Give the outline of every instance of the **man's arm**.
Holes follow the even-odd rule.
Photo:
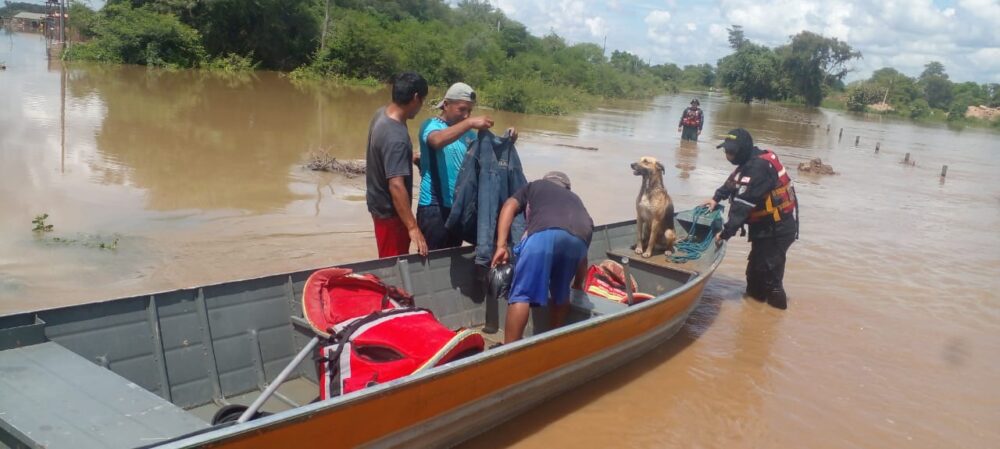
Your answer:
[[[459,139],[463,135],[471,129],[476,129],[478,130],[487,129],[493,126],[493,121],[488,115],[468,118],[456,124],[444,129],[433,131],[427,136],[427,143],[430,148],[436,150],[440,150]]]
[[[759,162],[754,161],[740,176],[750,177],[749,184],[743,192],[736,195],[730,205],[729,217],[719,237],[724,240],[730,238],[741,228],[748,218],[751,212],[760,202],[764,201],[774,185],[776,176],[770,166],[763,160]]]
[[[415,218],[411,209],[411,200],[403,181],[403,177],[393,177],[388,180],[390,194],[395,212],[400,218],[407,230],[411,241],[415,243],[417,247],[417,252],[421,255],[426,256],[428,252],[427,245],[425,240],[417,225]]]
[[[500,212],[497,227],[497,239],[495,252],[491,264],[493,266],[508,262],[509,258],[507,247],[507,241],[512,223],[516,215],[520,212],[521,204],[516,198],[508,198],[505,202]]]

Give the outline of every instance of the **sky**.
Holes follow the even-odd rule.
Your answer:
[[[541,36],[554,31],[571,43],[590,42],[603,45],[606,35],[608,55],[612,49],[629,51],[655,64],[671,62],[680,66],[704,63],[716,64],[718,59],[730,53],[727,28],[740,24],[749,40],[772,47],[787,44],[790,36],[806,30],[842,40],[863,53],[863,59],[855,60],[847,81],[867,78],[873,71],[883,67],[892,67],[910,76],[918,76],[929,61],[942,62],[951,79],[957,82],[1000,83],[1000,0],[768,0],[638,0],[489,0],[509,17],[526,25],[533,34]]]

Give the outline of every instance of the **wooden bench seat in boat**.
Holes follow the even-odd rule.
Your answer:
[[[89,361],[54,342],[45,342],[0,351],[0,446],[56,449],[117,448],[144,446],[206,428],[208,424],[171,403],[116,374]]]

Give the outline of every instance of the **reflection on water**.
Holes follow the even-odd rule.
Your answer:
[[[594,111],[567,117],[541,117],[490,111],[499,127],[516,126],[522,132],[518,145],[529,179],[555,168],[566,172],[598,223],[632,218],[639,184],[628,165],[645,154],[659,158],[667,168],[664,183],[680,210],[707,199],[733,168],[714,146],[731,127],[748,127],[759,146],[774,149],[793,173],[802,207],[802,238],[790,250],[786,281],[791,308],[783,313],[741,298],[747,244],[737,239],[706,291],[706,299],[677,337],[647,356],[468,443],[468,447],[819,447],[1000,447],[1000,367],[996,362],[1000,353],[1000,239],[1000,186],[995,134],[783,106],[731,103],[720,94],[698,94],[707,122],[699,142],[680,142],[675,126],[692,93],[635,101],[608,102]],[[309,152],[322,149],[342,158],[362,158],[370,115],[389,98],[386,90],[298,87],[275,72],[234,79],[187,71],[167,72],[135,67],[63,66],[45,61],[44,40],[16,33],[0,45],[0,58],[9,66],[0,79],[0,313],[137,294],[333,264],[376,256],[364,200],[364,179],[306,171],[300,164]],[[49,212],[55,235],[69,239],[122,235],[117,251],[103,251],[76,245],[52,245],[30,232],[32,217]],[[817,156],[841,174],[823,177],[796,172],[797,163]],[[412,133],[434,111],[427,110],[410,127]],[[944,164],[950,167],[945,183],[938,176]],[[899,163],[908,152],[916,165]]]

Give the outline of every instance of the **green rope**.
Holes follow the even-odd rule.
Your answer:
[[[716,207],[714,211],[709,211],[707,207],[703,205],[693,209],[692,214],[692,223],[686,238],[675,243],[674,252],[669,256],[667,256],[669,261],[676,263],[684,263],[688,261],[699,259],[703,253],[709,249],[714,243],[714,239],[716,232],[716,223],[721,224],[723,208],[721,205]],[[712,224],[711,229],[700,241],[695,240],[697,226],[700,218],[708,218]]]

